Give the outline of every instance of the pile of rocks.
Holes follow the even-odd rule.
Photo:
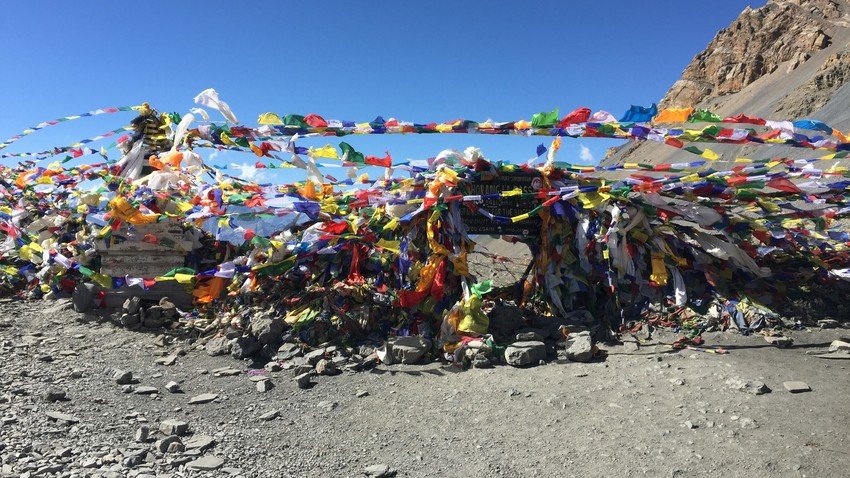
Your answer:
[[[117,322],[130,329],[147,328],[175,327],[180,316],[179,312],[175,304],[166,297],[164,297],[157,303],[149,305],[145,305],[140,297],[135,296],[125,300],[121,311],[117,316]]]

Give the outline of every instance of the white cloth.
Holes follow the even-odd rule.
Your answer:
[[[218,93],[214,88],[209,88],[199,93],[194,99],[195,103],[220,111],[227,120],[235,124],[239,122],[233,113],[228,104],[221,100],[220,101]]]

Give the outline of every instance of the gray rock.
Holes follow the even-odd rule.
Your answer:
[[[545,343],[538,341],[525,341],[523,342],[516,342],[506,347],[504,354],[506,362],[510,365],[517,367],[532,364],[537,364],[541,360],[545,359],[546,355]]]
[[[431,346],[430,341],[421,336],[406,336],[404,337],[398,337],[393,341],[388,343],[388,352],[392,355],[394,362],[405,364],[413,364],[419,361]]]
[[[132,383],[133,379],[133,373],[130,371],[120,370],[115,370],[113,377],[116,383],[120,385],[124,385]]]
[[[331,411],[335,409],[338,405],[337,402],[331,401],[321,401],[317,404],[317,408],[319,408],[326,411]]]
[[[590,362],[593,357],[593,346],[591,337],[588,332],[583,332],[567,338],[566,345],[566,353],[568,360],[576,362]]]
[[[398,472],[396,470],[392,469],[386,464],[377,464],[375,465],[371,465],[365,468],[364,472],[366,476],[370,477],[379,478],[387,478],[395,476]]]
[[[307,364],[303,364],[301,365],[297,365],[293,367],[292,367],[291,371],[293,376],[297,376],[305,373],[309,373],[314,371],[314,367]]]
[[[308,364],[314,367],[324,356],[325,352],[324,348],[320,348],[307,353],[304,356],[304,358]]]
[[[278,410],[273,410],[259,416],[259,419],[263,421],[269,421],[273,420],[278,417],[279,417],[280,413]]]
[[[64,423],[69,424],[75,424],[79,422],[79,419],[71,415],[56,411],[51,411],[44,413],[48,418],[55,421]]]
[[[190,450],[197,450],[204,451],[214,446],[216,440],[212,437],[207,435],[195,435],[188,439],[184,443],[185,449]]]
[[[522,309],[516,306],[496,305],[488,315],[489,321],[489,325],[488,330],[495,335],[505,337],[515,334],[518,329],[522,328],[525,324]]]
[[[189,404],[203,404],[211,402],[217,398],[218,398],[218,394],[207,393],[205,394],[201,394],[190,398]]]
[[[296,344],[292,343],[285,343],[277,350],[277,356],[279,360],[286,361],[303,354],[301,347]]]
[[[317,363],[315,369],[316,373],[320,375],[334,375],[340,372],[339,371],[335,363],[326,359],[320,359]]]
[[[793,345],[793,341],[790,337],[778,336],[764,336],[765,340],[769,343],[773,345],[778,348],[789,348]]]
[[[546,338],[540,331],[532,330],[528,330],[517,333],[515,337],[517,341],[542,341]]]
[[[242,360],[249,357],[259,352],[263,345],[253,337],[239,337],[232,343],[231,352],[231,357]]]
[[[278,372],[282,370],[282,367],[280,363],[276,361],[272,361],[265,364],[264,369],[265,370],[269,372]]]
[[[174,381],[170,381],[165,385],[165,389],[171,393],[178,393],[182,390],[181,389],[180,385],[176,382]]]
[[[176,364],[177,360],[177,356],[176,354],[172,354],[167,356],[156,359],[155,362],[156,364],[166,366],[171,366]]]
[[[171,454],[176,453],[180,453],[185,452],[186,448],[184,444],[177,442],[173,442],[175,443],[170,443],[167,449],[167,453]]]
[[[131,327],[139,324],[142,322],[140,316],[137,314],[129,314],[125,313],[120,316],[119,321],[122,326],[127,327]]]
[[[141,300],[139,296],[134,296],[125,300],[123,304],[123,310],[130,314],[135,314],[139,312],[141,303]]]
[[[155,442],[155,449],[161,453],[167,453],[171,444],[176,443],[180,443],[182,446],[182,442],[179,436],[173,435],[164,438]]]
[[[136,432],[134,438],[136,442],[140,443],[144,443],[148,441],[150,433],[150,428],[146,425],[142,425]]]
[[[133,393],[141,395],[155,394],[158,393],[158,389],[156,387],[148,386],[140,386],[134,388]]]
[[[251,318],[250,331],[259,342],[263,344],[270,344],[279,340],[283,332],[285,324],[282,318],[273,319],[264,315],[258,315]]]
[[[186,467],[189,470],[211,471],[220,468],[224,464],[224,460],[216,456],[212,455],[206,455],[202,457],[187,464]]]
[[[308,388],[311,384],[311,378],[312,372],[307,372],[299,375],[294,378],[294,379],[297,384],[299,388],[303,389]]]
[[[358,390],[355,394],[356,397],[359,398],[363,398],[369,395],[369,392],[365,390]]]
[[[205,349],[208,355],[213,356],[217,356],[230,354],[232,346],[230,339],[223,336],[218,336],[209,340],[205,345]]]
[[[484,369],[485,368],[492,368],[493,364],[488,357],[482,354],[476,354],[473,358],[471,363],[474,368]]]
[[[726,383],[730,388],[747,393],[755,395],[759,395],[768,393],[772,390],[763,383],[763,382],[755,380],[747,380],[739,378],[732,378],[726,381]]]
[[[831,342],[828,350],[829,352],[846,351],[850,351],[850,342],[841,340],[835,340]]]
[[[797,381],[784,381],[783,384],[784,388],[791,393],[799,393],[811,391],[811,389],[805,382]]]
[[[51,389],[45,393],[44,397],[47,402],[51,402],[64,401],[68,399],[65,391],[58,389]]]
[[[264,393],[271,390],[274,386],[272,382],[269,380],[264,380],[256,382],[256,390],[261,393]]]
[[[817,321],[818,326],[821,328],[836,328],[840,326],[840,324],[837,320],[833,319],[822,319]]]
[[[81,313],[88,311],[91,307],[95,296],[97,292],[96,286],[91,283],[80,283],[75,288],[73,292],[72,299],[73,308],[76,312]]]
[[[180,420],[172,419],[168,419],[160,423],[159,431],[165,435],[170,435],[183,436],[187,434],[189,428],[188,423]]]

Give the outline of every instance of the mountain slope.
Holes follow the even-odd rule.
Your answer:
[[[720,31],[704,51],[697,54],[660,102],[659,107],[685,107],[706,108],[724,117],[742,113],[778,120],[808,118],[821,120],[843,131],[850,129],[850,19],[850,0],[771,0],[762,8],[744,10],[730,26]],[[662,144],[652,143],[630,143],[614,150],[601,163],[605,165],[623,162],[658,163],[694,160],[695,156]],[[756,158],[782,156],[794,158],[813,157],[811,151],[785,147],[764,147],[729,145],[712,145],[711,149],[722,154],[722,160],[733,160],[737,155]]]

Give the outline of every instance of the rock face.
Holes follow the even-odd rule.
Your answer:
[[[773,120],[812,118],[822,121],[842,131],[850,129],[850,39],[850,0],[770,0],[763,7],[755,9],[747,8],[726,28],[720,30],[704,51],[696,55],[659,103],[659,108],[672,107],[706,108],[724,117],[743,113]],[[651,142],[630,142],[611,150],[600,163],[606,165],[628,162],[655,164],[682,161],[681,150]],[[775,146],[769,148],[727,144],[710,146],[724,161],[740,157],[783,157],[798,159],[811,156],[811,152],[798,148]]]
[[[799,64],[807,60],[811,54],[830,46],[832,38],[827,32],[833,21],[841,18],[843,13],[835,1],[829,0],[798,0],[794,1],[772,1],[757,9],[746,8],[730,26],[721,30],[704,51],[698,54],[685,69],[680,80],[675,83],[660,103],[663,107],[688,107],[699,103],[709,96],[716,97],[737,92],[765,75],[776,71],[782,63],[791,60]]]

